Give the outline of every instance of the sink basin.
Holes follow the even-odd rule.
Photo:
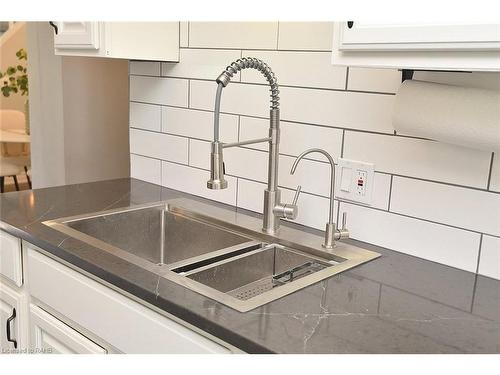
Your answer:
[[[151,262],[159,264],[172,264],[190,258],[251,241],[251,239],[208,224],[169,212],[163,204],[151,207],[134,210],[115,212],[92,217],[67,221],[65,224],[70,228],[133,254]]]
[[[248,311],[370,260],[377,258],[380,254],[340,242],[331,253],[321,248],[322,238],[312,234],[288,227],[282,227],[278,235],[274,236],[261,232],[261,220],[244,214],[186,199],[177,199],[148,205],[105,211],[47,221],[44,224],[77,239],[127,260],[147,270],[242,312]]]
[[[230,295],[241,300],[248,300],[272,289],[294,281],[338,263],[333,261],[329,263],[317,258],[303,254],[276,244],[271,244],[248,253],[197,269],[190,273],[184,274],[190,279]]]

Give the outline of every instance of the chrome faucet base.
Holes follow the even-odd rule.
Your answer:
[[[265,188],[264,193],[264,200],[263,221],[263,225],[262,232],[269,234],[275,234],[278,230],[280,226],[280,222],[279,219],[274,211],[274,209],[279,203],[281,199],[281,191],[278,189],[271,191]]]
[[[324,242],[321,246],[327,249],[333,249],[335,246],[335,237],[336,227],[335,223],[326,223],[325,232],[325,237]]]

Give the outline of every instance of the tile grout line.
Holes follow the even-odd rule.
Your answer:
[[[487,190],[490,190],[491,181],[493,166],[495,153],[493,151],[491,155],[491,156],[489,172],[487,183]]]
[[[479,244],[478,255],[478,257],[476,269],[476,274],[478,274],[479,273],[480,259],[482,247],[483,237],[483,233],[481,233]]]
[[[296,124],[319,127],[328,129],[332,129],[343,130],[361,133],[378,135],[383,136],[393,136],[392,133],[388,133],[378,132],[368,130],[351,128],[346,128],[339,126],[328,125],[312,123],[308,123],[301,121],[290,120],[284,119],[279,120],[285,122]],[[213,113],[213,110],[191,107],[191,108],[169,104],[146,102],[138,100],[130,100],[130,102],[134,103],[157,106],[161,106],[189,110]],[[267,117],[245,114],[241,114],[234,112],[225,112],[221,111],[220,113],[222,114],[234,116],[241,116],[249,118],[259,119],[268,121],[270,119]],[[420,140],[433,141],[428,139],[418,137],[402,135],[398,135],[399,138],[404,138]]]
[[[190,23],[192,22],[188,21],[186,22],[188,22],[187,35],[188,39],[187,42],[187,46],[189,49],[190,45],[190,25],[191,27]]]
[[[280,87],[296,89],[327,91],[337,92],[344,93],[351,93],[370,94],[386,96],[395,96],[395,93],[389,92],[376,91],[358,90],[347,90],[343,88],[334,88],[326,87],[308,86],[296,85],[284,84],[280,84]],[[169,75],[160,76],[144,74],[130,74],[130,76],[139,77],[162,78],[192,80],[204,82],[213,82],[213,79],[205,78],[199,78],[184,76],[167,76]],[[242,85],[246,85],[261,86],[267,87],[269,85],[267,83],[255,82],[237,81],[233,83],[238,83]]]
[[[235,207],[238,208],[239,206],[238,200],[239,184],[239,179],[241,178],[237,177],[236,180],[236,186]]]
[[[277,34],[276,47],[276,51],[280,50],[279,49],[279,43],[280,27],[280,23],[278,20],[277,25]]]
[[[344,156],[344,152],[345,136],[345,129],[343,129],[342,132],[342,138],[341,149],[341,153],[340,157],[343,158]]]
[[[391,174],[390,182],[389,195],[388,202],[388,206],[387,211],[390,212],[392,195],[393,183],[393,179],[394,175]]]
[[[470,312],[472,313],[474,305],[475,300],[476,290],[477,281],[479,274],[479,270],[481,255],[483,236],[483,234],[481,234],[479,243],[478,256],[477,264],[475,273],[476,273],[473,286],[473,292],[471,302]]]
[[[240,138],[241,124],[241,117],[239,114],[238,118],[237,133],[237,138],[238,142],[240,142]]]
[[[348,66],[346,69],[345,85],[345,90],[343,91],[347,91],[348,89],[348,84],[349,74],[349,70],[350,70]]]

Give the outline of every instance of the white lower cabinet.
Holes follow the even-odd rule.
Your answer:
[[[7,285],[4,282],[0,281],[0,344],[2,353],[15,353],[25,347],[25,341],[23,331],[25,329],[23,304],[24,296]]]
[[[43,310],[40,307],[30,304],[30,311],[29,316],[30,350],[35,353],[54,354],[75,354],[79,353],[86,354],[103,354],[107,352],[106,350],[72,328]]]
[[[95,342],[106,343],[114,350],[126,353],[231,353],[228,348],[203,332],[195,332],[196,328],[162,315],[100,283],[42,254],[24,242],[26,261],[28,290],[33,303],[38,303],[57,313],[66,324],[61,322],[36,306],[30,307],[31,329],[31,336],[36,348],[51,348],[55,351],[84,353],[105,351],[77,331],[91,332]],[[71,329],[72,324],[82,329]]]

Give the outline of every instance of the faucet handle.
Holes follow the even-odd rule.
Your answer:
[[[343,212],[342,217],[342,227],[336,231],[336,240],[349,238],[349,232],[346,226],[347,218],[347,212]]]
[[[342,225],[341,229],[344,230],[348,229],[346,228],[347,216],[347,212],[343,212],[342,217]]]
[[[293,197],[292,205],[296,205],[300,194],[301,192],[301,185],[298,185],[295,192],[294,199]]]
[[[297,203],[299,196],[301,192],[301,186],[299,185],[296,190],[292,203],[281,203],[276,206],[273,210],[274,214],[282,218],[290,219],[292,220],[296,219],[296,218],[298,214],[298,207],[296,203]]]

